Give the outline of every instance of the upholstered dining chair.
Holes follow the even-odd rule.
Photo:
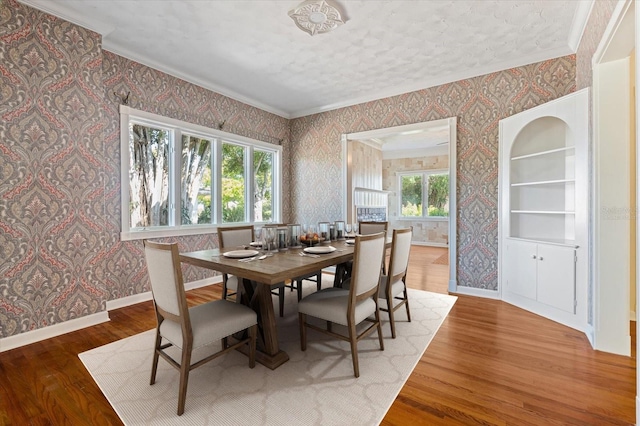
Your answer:
[[[217,232],[218,232],[219,246],[224,248],[241,247],[249,246],[254,240],[254,228],[251,224],[247,226],[227,227],[218,227]],[[238,277],[224,273],[223,276],[223,287],[222,298],[225,299],[230,296],[234,296],[237,291],[239,283]]]
[[[411,321],[409,305],[406,286],[406,275],[411,247],[412,235],[412,227],[400,229],[394,229],[392,239],[388,273],[380,276],[379,298],[385,302],[380,308],[380,310],[387,312],[389,316],[392,338],[396,338],[396,334],[394,312],[404,305],[406,310],[408,321]]]
[[[257,327],[257,315],[253,310],[243,305],[222,299],[209,302],[188,308],[181,269],[177,243],[167,244],[143,241],[157,322],[150,385],[155,384],[159,356],[180,372],[177,415],[184,414],[189,374],[191,370],[221,355],[248,344],[249,362],[250,369],[255,366]],[[192,364],[192,351],[222,341],[222,348],[203,359]],[[227,337],[246,330],[247,336],[230,345]],[[174,359],[166,350],[173,346],[181,350],[180,360]]]
[[[379,266],[385,253],[385,233],[367,235],[358,235],[355,239],[353,271],[348,289],[338,288],[326,288],[305,297],[298,303],[301,350],[305,352],[307,343],[307,328],[324,333],[336,338],[350,342],[354,375],[359,378],[359,367],[357,347],[358,341],[377,330],[380,349],[384,350],[378,303],[378,297],[380,273]],[[347,326],[348,336],[332,331],[332,323]],[[306,321],[309,316],[326,321],[326,329]],[[372,322],[358,334],[356,326],[365,321]]]
[[[251,224],[246,226],[224,227],[218,227],[219,246],[224,248],[243,247],[249,246],[254,239],[254,228]],[[238,290],[241,278],[233,275],[223,274],[223,298],[230,296],[237,295]],[[282,318],[284,314],[284,283],[279,283],[271,292],[279,297],[279,314]],[[229,293],[230,289],[234,293]]]
[[[388,228],[388,221],[359,221],[359,234],[365,235],[382,232],[387,232]]]

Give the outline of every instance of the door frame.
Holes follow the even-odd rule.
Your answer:
[[[350,140],[372,139],[397,133],[414,131],[436,126],[449,125],[449,218],[448,223],[449,245],[449,271],[448,292],[457,292],[457,212],[457,167],[457,116],[443,119],[385,128],[341,135],[342,153],[342,192],[343,196],[342,209],[342,217],[347,218],[348,186],[347,187],[348,169],[347,147]]]

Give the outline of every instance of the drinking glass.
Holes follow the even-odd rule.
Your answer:
[[[297,224],[290,224],[288,225],[289,233],[289,247],[300,247],[301,245],[300,238],[302,234],[302,229],[301,225]]]
[[[345,238],[345,222],[343,221],[336,221],[335,223],[336,239],[339,240],[344,240]]]
[[[352,224],[348,223],[346,224],[345,225],[345,230],[347,235],[351,235],[352,229]]]
[[[289,243],[288,239],[289,231],[288,227],[278,227],[277,230],[277,245],[279,250],[288,250]]]
[[[278,252],[277,233],[277,227],[265,227],[262,232],[263,238],[263,250],[269,252]]]
[[[329,222],[319,222],[318,225],[318,231],[320,238],[321,238],[325,241],[330,241],[329,228]]]
[[[353,226],[353,230],[354,234],[358,234],[358,232],[359,226],[357,222],[354,222],[352,228]]]

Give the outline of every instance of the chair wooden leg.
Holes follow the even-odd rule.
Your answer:
[[[392,338],[394,339],[396,338],[395,323],[394,312],[393,301],[393,297],[390,301],[389,299],[386,300],[387,304],[387,308],[389,317],[391,332]]]
[[[227,281],[227,277],[226,274],[223,274],[223,283],[222,296],[222,300],[226,300],[228,295]]]
[[[284,300],[285,296],[284,291],[284,286],[282,287],[280,287],[279,292],[279,316],[282,317],[284,316]]]
[[[316,275],[317,283],[317,291],[320,291],[322,287],[322,273],[320,272]]]
[[[306,314],[299,313],[299,327],[300,335],[301,351],[305,351],[306,349]]]
[[[411,322],[411,318],[409,304],[409,300],[408,298],[406,286],[405,287],[404,291],[405,305],[408,321],[409,322]]]
[[[155,383],[158,363],[159,359],[159,350],[161,343],[161,337],[157,328],[156,333],[156,337],[155,341],[153,359],[152,363],[152,367],[150,381],[150,385],[153,385]]]
[[[191,352],[191,348],[185,347],[182,351],[182,358],[180,368],[179,394],[178,399],[178,404],[177,415],[179,416],[184,413],[186,398],[189,374],[190,370]]]
[[[250,327],[248,331],[249,331],[249,367],[254,369],[255,365],[256,354],[257,334],[257,329],[258,327],[257,324]]]
[[[349,321],[348,329],[349,331],[349,337],[351,349],[352,359],[353,365],[354,375],[357,379],[359,376],[359,367],[357,347],[357,335],[356,326],[353,322]]]
[[[297,299],[299,303],[300,302],[302,298],[302,284],[303,280],[296,280]]]
[[[376,317],[377,327],[378,336],[379,338],[380,350],[384,350],[384,344],[381,325],[379,309],[376,308],[375,319]]]

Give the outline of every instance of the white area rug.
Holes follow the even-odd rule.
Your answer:
[[[300,351],[295,292],[287,292],[285,315],[278,324],[280,346],[290,355],[290,360],[274,371],[259,364],[253,369],[248,368],[248,357],[236,352],[227,354],[192,371],[189,380],[185,413],[177,417],[178,372],[160,358],[156,382],[153,386],[149,386],[154,330],[146,332],[79,354],[80,358],[125,425],[368,425],[379,424],[455,302],[456,297],[411,289],[409,293],[412,322],[406,322],[405,309],[397,310],[397,339],[391,339],[388,321],[383,321],[384,351],[379,350],[376,332],[359,343],[360,378],[354,378],[348,342],[331,340],[325,335],[309,330],[307,351]],[[387,313],[382,312],[382,319],[388,319]]]

